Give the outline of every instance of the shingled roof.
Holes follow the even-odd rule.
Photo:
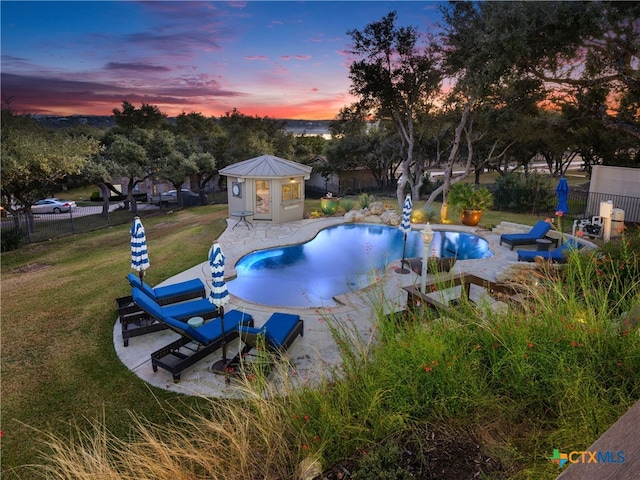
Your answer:
[[[231,176],[249,178],[282,178],[303,176],[308,177],[311,172],[312,167],[274,156],[268,155],[263,155],[258,157],[230,165],[222,169],[219,173],[226,176]]]

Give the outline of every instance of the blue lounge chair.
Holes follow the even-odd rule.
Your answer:
[[[200,279],[194,279],[161,287],[152,287],[148,284],[140,281],[139,277],[130,272],[127,277],[132,288],[139,288],[147,295],[161,305],[179,302],[196,298],[204,298],[206,294],[205,286]]]
[[[131,296],[116,299],[122,331],[124,346],[128,346],[130,338],[154,332],[167,328],[166,324],[162,323],[159,318],[149,312],[137,300],[143,296],[156,304],[161,310],[161,316],[169,316],[181,320],[185,320],[191,317],[199,316],[206,320],[218,315],[217,308],[205,298],[188,301],[183,301],[189,298],[195,298],[190,294],[183,294],[182,296],[166,297],[162,300],[156,300],[145,291],[154,290],[150,287],[141,289],[133,285]],[[176,301],[180,303],[167,303]]]
[[[149,315],[159,321],[163,317],[172,317],[181,320],[196,316],[204,317],[202,319],[209,319],[218,316],[217,307],[205,298],[167,305],[162,306],[135,286],[132,290],[132,296],[133,302]]]
[[[237,310],[232,310],[224,314],[224,333],[220,318],[216,318],[198,327],[194,327],[173,317],[164,314],[164,309],[138,289],[134,289],[133,294],[136,301],[143,309],[166,326],[180,335],[179,339],[156,351],[151,354],[152,367],[155,373],[159,367],[171,372],[174,382],[179,382],[182,371],[219,349],[225,342],[229,342],[239,336],[239,327],[253,327],[253,319],[251,315]]]
[[[278,355],[282,355],[299,335],[304,336],[304,324],[302,319],[298,315],[281,313],[276,312],[272,314],[262,327],[258,328],[242,326],[239,329],[239,338],[245,345],[235,358],[230,361],[227,367],[230,370],[237,370],[241,364],[241,359],[247,356],[251,350],[263,345],[270,352]],[[268,370],[262,372],[268,374]],[[267,368],[270,369],[270,362]]]
[[[551,228],[551,224],[548,222],[540,220],[532,227],[528,233],[512,234],[503,234],[500,238],[500,246],[504,243],[510,246],[512,251],[514,246],[521,245],[536,245],[536,240],[544,238]],[[552,239],[557,244],[557,240]]]
[[[567,256],[571,250],[581,249],[583,245],[575,240],[569,238],[565,243],[551,251],[539,251],[517,250],[518,258],[519,261],[523,261],[534,262],[536,257],[538,257],[558,263],[563,263],[567,261]]]

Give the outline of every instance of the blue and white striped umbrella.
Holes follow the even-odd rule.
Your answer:
[[[138,271],[141,281],[144,274],[144,271],[149,268],[150,264],[147,249],[147,244],[145,231],[139,217],[135,216],[131,231],[131,268],[136,271]]]
[[[224,278],[224,264],[225,258],[220,246],[217,242],[211,246],[209,253],[209,260],[212,276],[212,287],[209,297],[209,301],[218,307],[223,307],[229,301],[229,293]]]
[[[411,226],[410,219],[412,211],[412,202],[410,194],[407,194],[406,198],[403,204],[402,220],[400,225],[400,229],[405,235],[411,230]]]

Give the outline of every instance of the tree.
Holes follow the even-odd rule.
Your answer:
[[[137,214],[137,204],[133,197],[134,187],[158,171],[160,161],[170,153],[173,146],[173,135],[170,130],[171,126],[162,112],[157,107],[143,103],[138,110],[127,101],[122,101],[122,110],[113,109],[116,124],[105,137],[104,142],[107,157],[110,161],[117,162],[120,173],[128,178],[127,185],[127,201],[133,214]]]
[[[640,4],[636,2],[575,2],[553,1],[549,2],[499,2],[457,3],[448,8],[447,24],[456,25],[454,39],[467,38],[464,48],[460,48],[460,61],[464,59],[464,53],[484,52],[485,57],[500,60],[491,62],[491,69],[500,76],[507,72],[511,75],[543,81],[547,92],[547,105],[560,107],[568,102],[601,121],[606,127],[640,139],[640,66],[637,61],[640,50]],[[473,67],[485,71],[481,65],[472,62]],[[474,38],[469,38],[468,33],[474,33]]]
[[[367,25],[362,31],[354,30],[347,32],[351,37],[354,44],[352,52],[359,58],[350,65],[351,93],[360,99],[359,106],[363,112],[370,113],[380,119],[388,119],[393,123],[401,140],[403,157],[396,193],[399,206],[403,204],[405,184],[409,183],[414,198],[418,198],[424,175],[424,162],[414,160],[415,135],[414,126],[418,113],[429,109],[440,91],[442,75],[438,45],[433,41],[425,44],[419,41],[420,37],[415,27],[396,27],[396,12],[391,12],[381,20]]]
[[[219,124],[227,136],[226,144],[222,152],[216,156],[219,168],[265,154],[273,155],[288,158],[293,155],[294,136],[286,133],[286,122],[265,117],[247,116],[235,109],[219,118]]]
[[[105,152],[105,157],[107,161],[114,163],[114,171],[127,178],[127,201],[133,214],[137,214],[137,205],[133,197],[133,192],[136,185],[148,177],[149,172],[147,152],[141,144],[131,139],[124,135],[116,135],[111,138]],[[138,135],[139,142],[144,135]],[[141,134],[144,132],[137,132]]]
[[[205,185],[217,174],[217,164],[216,155],[221,155],[228,137],[213,117],[207,118],[199,113],[192,112],[188,114],[182,113],[176,118],[176,147],[196,165],[196,178],[201,205],[206,203]]]
[[[9,110],[2,109],[1,151],[0,167],[2,171],[1,184],[1,205],[15,216],[17,222],[17,214],[24,210],[30,214],[33,203],[41,198],[49,196],[59,189],[70,175],[79,174],[88,158],[98,152],[99,145],[97,140],[83,135],[71,135],[67,132],[43,127],[28,116],[16,115]]]
[[[327,174],[347,170],[352,170],[363,167],[370,170],[379,188],[384,189],[395,183],[394,173],[402,160],[400,156],[401,147],[399,138],[393,126],[384,122],[377,122],[373,125],[368,125],[361,114],[357,114],[357,109],[351,109],[347,107],[341,110],[337,118],[330,123],[330,130],[334,137],[329,143],[326,150],[327,164],[324,168]]]

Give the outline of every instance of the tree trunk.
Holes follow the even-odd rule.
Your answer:
[[[103,201],[102,204],[102,211],[101,215],[106,217],[108,214],[109,205],[110,191],[109,187],[103,182],[99,182],[97,185],[101,193]]]
[[[465,129],[466,125],[469,120],[471,107],[474,99],[470,98],[467,102],[464,109],[459,123],[455,130],[454,141],[447,160],[447,164],[444,173],[444,183],[439,187],[433,191],[427,200],[424,207],[425,209],[429,207],[442,192],[443,199],[446,203],[446,196],[452,182],[452,177],[453,165],[457,155],[460,145],[462,133]],[[465,170],[463,174],[456,178],[454,184],[468,176],[471,164],[471,153],[468,158]],[[471,141],[469,137],[470,132],[467,132],[467,142],[470,143]]]
[[[129,203],[131,214],[136,215],[137,213],[137,203],[133,197],[133,190],[135,186],[136,182],[133,178],[130,178],[128,187],[127,192],[127,202]]]

